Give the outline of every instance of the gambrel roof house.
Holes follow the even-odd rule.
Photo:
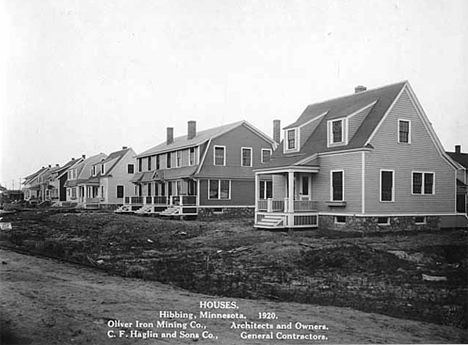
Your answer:
[[[130,182],[135,170],[136,159],[135,158],[136,154],[133,149],[124,146],[122,149],[111,153],[106,158],[92,164],[90,168],[90,177],[85,181],[78,183],[79,204],[86,208],[92,208],[109,207],[113,205],[122,205],[125,191],[133,191],[133,184]]]
[[[186,135],[174,138],[174,128],[168,128],[166,141],[137,155],[137,171],[132,181],[137,187],[137,197],[126,197],[126,205],[122,210],[136,210],[140,213],[159,213],[163,215],[174,216],[198,215],[209,216],[216,214],[232,215],[241,212],[250,212],[253,216],[254,198],[254,168],[259,168],[263,162],[269,158],[277,143],[246,121],[240,121],[197,132],[195,121],[189,121]]]
[[[318,227],[344,229],[377,229],[439,227],[441,216],[456,216],[455,174],[465,169],[447,155],[409,83],[405,81],[369,90],[359,85],[352,94],[309,105],[295,122],[284,128],[284,139],[267,164],[256,170],[256,227],[274,228]]]

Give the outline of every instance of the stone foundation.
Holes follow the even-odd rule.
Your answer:
[[[231,207],[216,207],[212,208],[198,207],[198,213],[197,220],[215,220],[219,219],[240,218],[250,218],[254,219],[255,210],[253,206],[251,207],[239,207],[235,208]]]
[[[415,231],[428,230],[440,230],[441,226],[441,216],[425,216],[425,224],[416,224],[415,221],[416,217],[412,216],[399,216],[377,217],[368,217],[342,216],[346,219],[344,223],[339,223],[335,222],[336,216],[324,215],[319,215],[319,228],[325,230],[350,231],[368,232],[377,231],[385,232],[386,231],[394,231],[411,230]],[[379,224],[379,218],[388,218],[388,224]]]

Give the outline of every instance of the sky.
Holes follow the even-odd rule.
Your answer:
[[[0,0],[0,125],[0,184],[17,188],[21,179],[46,165],[64,164],[72,157],[89,156],[102,152],[107,154],[129,145],[139,154],[165,140],[167,127],[174,127],[175,136],[186,135],[188,120],[196,120],[198,131],[244,119],[271,137],[273,119],[280,119],[283,127],[295,121],[309,104],[352,93],[357,85],[374,88],[404,80],[409,81],[445,149],[452,152],[455,145],[462,145],[462,151],[468,151],[468,0],[319,0],[196,0],[42,0]]]

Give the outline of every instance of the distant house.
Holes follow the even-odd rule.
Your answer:
[[[448,155],[454,160],[463,166],[466,170],[459,170],[457,177],[457,212],[464,213],[468,213],[468,187],[467,189],[468,181],[468,153],[461,152],[461,146],[456,144],[455,148],[455,152],[447,152]]]
[[[136,184],[137,197],[125,197],[126,205],[122,210],[136,210],[140,213],[156,213],[169,216],[194,216],[199,215],[203,217],[232,216],[240,214],[253,214],[254,203],[254,176],[253,169],[258,168],[267,160],[277,145],[272,139],[245,121],[241,121],[197,132],[196,121],[189,121],[187,135],[174,138],[173,128],[168,128],[166,141],[142,153],[137,156],[137,170],[132,182]]]
[[[90,178],[91,174],[91,167],[96,163],[103,160],[107,157],[104,153],[100,153],[91,157],[87,158],[83,155],[79,162],[70,166],[67,170],[61,174],[66,174],[66,180],[64,186],[66,189],[66,202],[72,205],[77,205],[83,203],[84,193],[84,189],[79,187],[80,184],[86,181]]]
[[[90,177],[86,180],[78,183],[79,193],[78,202],[86,208],[92,208],[109,207],[124,204],[124,195],[133,195],[134,190],[134,186],[131,180],[135,171],[136,160],[135,158],[136,154],[133,149],[126,147],[122,147],[122,149],[112,153],[104,159],[97,161],[90,166]]]
[[[256,201],[255,226],[261,228],[303,228],[318,227],[330,229],[394,229],[440,228],[441,217],[456,216],[456,174],[464,174],[466,169],[447,155],[409,83],[405,81],[370,90],[358,86],[353,94],[309,105],[297,120],[284,128],[284,139],[267,164],[256,170]]]
[[[51,167],[43,167],[32,174],[25,177],[23,183],[22,181],[23,186],[22,190],[24,194],[24,199],[27,201],[34,200],[38,201],[42,201],[43,197],[41,188],[41,184],[44,179],[43,176]]]

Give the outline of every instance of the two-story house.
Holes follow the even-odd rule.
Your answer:
[[[22,183],[22,190],[24,194],[24,198],[26,201],[35,200],[42,200],[41,191],[41,187],[40,178],[43,174],[47,172],[49,168],[47,167],[43,167],[35,172],[25,177]]]
[[[435,229],[440,227],[441,218],[456,215],[456,174],[465,169],[447,155],[410,84],[406,81],[370,90],[360,86],[355,89],[355,93],[310,105],[295,122],[284,128],[284,140],[266,165],[256,171],[256,199],[255,226],[261,228],[302,228],[319,227],[329,229],[412,229],[416,228]],[[271,192],[266,197],[265,186],[268,180],[272,181]]]
[[[90,178],[91,174],[91,166],[107,157],[103,152],[88,158],[84,154],[81,160],[76,164],[73,165],[63,173],[67,174],[66,181],[64,185],[66,189],[66,202],[72,205],[77,205],[83,202],[84,193],[84,189],[78,187],[81,183],[86,181]]]
[[[122,149],[111,153],[104,159],[96,162],[90,167],[90,178],[85,181],[78,183],[79,193],[79,203],[86,208],[106,208],[113,207],[124,204],[124,195],[132,195],[135,187],[131,181],[135,171],[136,160],[135,158],[136,154],[133,149],[124,146]]]
[[[269,158],[277,143],[246,121],[241,121],[197,132],[196,121],[189,121],[186,135],[174,138],[173,128],[167,128],[167,137],[166,141],[142,153],[137,156],[137,171],[132,181],[136,186],[137,197],[127,197],[125,206],[120,211],[129,211],[139,209],[138,213],[156,213],[169,216],[199,216],[204,217],[236,215],[240,213],[253,215],[254,203],[254,176],[253,169],[258,168]]]

